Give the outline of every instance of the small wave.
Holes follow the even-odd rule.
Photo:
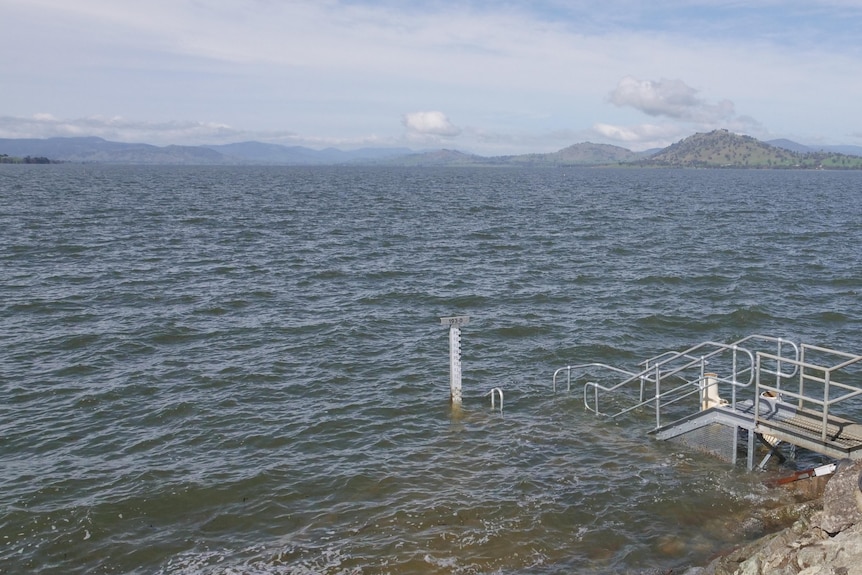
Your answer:
[[[657,330],[663,332],[671,332],[678,329],[681,333],[704,333],[704,339],[714,339],[716,332],[722,332],[731,329],[737,329],[746,334],[759,331],[774,320],[773,316],[759,306],[749,306],[751,307],[737,308],[730,312],[722,314],[705,314],[701,316],[681,315],[653,314],[639,318],[637,322],[640,328],[647,330]]]
[[[653,285],[657,284],[662,285],[678,285],[689,282],[691,278],[684,278],[677,276],[649,275],[638,279],[634,282],[639,285]]]
[[[74,334],[76,335],[67,336],[56,342],[56,346],[60,349],[66,351],[72,351],[88,347],[96,344],[99,340],[100,336],[96,334]]]
[[[735,310],[727,316],[727,321],[723,322],[738,328],[753,328],[755,331],[764,324],[774,319],[772,315],[767,312],[762,306],[749,306],[741,308]]]
[[[851,317],[843,313],[835,311],[824,311],[814,316],[813,320],[818,323],[823,324],[842,323],[850,321]]]
[[[548,326],[537,324],[538,325],[516,326],[501,327],[492,332],[503,338],[521,338],[534,337],[551,333],[552,329]]]

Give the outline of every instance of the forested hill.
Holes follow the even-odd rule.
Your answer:
[[[698,133],[672,145],[645,159],[639,160],[633,163],[644,166],[678,167],[725,168],[788,168],[811,169],[862,169],[862,157],[832,152],[820,151],[799,152],[766,143],[749,136],[734,134],[726,130],[717,130],[707,133]]]

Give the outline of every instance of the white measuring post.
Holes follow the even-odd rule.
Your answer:
[[[453,405],[460,406],[462,400],[461,385],[461,357],[460,328],[469,323],[469,316],[453,316],[449,317],[441,317],[441,324],[449,327],[450,369],[450,400]]]

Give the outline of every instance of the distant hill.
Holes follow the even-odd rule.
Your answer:
[[[324,150],[257,142],[244,142],[222,145],[200,146],[154,146],[149,144],[112,142],[95,137],[32,139],[0,139],[0,155],[9,158],[38,158],[52,161],[80,163],[165,165],[333,165],[434,166],[466,167],[473,166],[537,167],[541,168],[564,167],[622,166],[711,168],[862,169],[862,148],[851,146],[831,146],[835,149],[859,150],[859,156],[830,150],[815,149],[787,140],[775,140],[771,143],[723,130],[695,134],[663,149],[637,153],[618,146],[586,142],[572,145],[551,153],[485,157],[454,150],[444,149],[418,153],[405,148],[368,148],[346,151],[330,148]]]
[[[332,149],[319,150],[297,146],[286,146],[256,142],[246,142],[214,146],[170,146],[160,147],[147,144],[114,142],[95,137],[57,137],[45,139],[0,139],[0,154],[21,157],[46,157],[52,160],[77,163],[130,164],[149,165],[226,165],[247,164],[302,165],[345,164],[401,156],[412,153],[408,148],[368,148],[351,151]]]
[[[771,145],[748,136],[734,134],[726,130],[716,130],[711,132],[695,134],[672,145],[646,159],[640,160],[634,163],[642,166],[724,168],[743,168],[862,169],[862,157],[826,152],[808,152],[802,153]]]
[[[557,159],[562,163],[590,164],[594,165],[609,164],[623,162],[629,162],[638,159],[640,155],[628,149],[613,145],[597,144],[587,142],[570,146],[559,151],[553,154],[549,154],[552,158]]]
[[[415,152],[406,148],[365,148],[349,151],[344,151],[332,148],[317,150],[300,146],[286,146],[252,141],[222,145],[204,146],[207,148],[239,161],[250,163],[298,165],[315,165],[353,163],[384,159],[408,155]]]
[[[847,155],[862,156],[862,146],[845,145],[815,146],[808,146],[785,139],[771,140],[767,142],[768,144],[800,153],[819,152],[839,153]]]
[[[644,156],[621,147],[587,142],[576,144],[552,153],[509,156],[485,157],[447,149],[419,152],[404,148],[368,148],[346,151],[331,148],[320,150],[299,146],[288,146],[250,141],[222,145],[158,147],[146,144],[133,144],[114,142],[95,137],[75,138],[21,139],[0,139],[0,152],[13,156],[43,156],[60,161],[81,163],[132,164],[212,164],[323,165],[364,164],[415,166],[514,166],[518,167],[593,166],[630,162]]]
[[[862,146],[846,145],[832,145],[828,146],[824,146],[815,148],[808,148],[814,151],[822,150],[823,151],[843,154],[848,155],[862,156]]]
[[[456,167],[494,165],[489,159],[480,156],[464,153],[456,150],[443,149],[420,153],[413,153],[408,155],[392,158],[378,163],[382,165],[393,165],[409,167],[414,166],[447,166]]]
[[[491,167],[495,166],[524,167],[602,166],[624,164],[646,156],[642,153],[637,153],[618,146],[586,142],[573,145],[552,153],[486,157],[469,154],[453,150],[437,150],[393,158],[386,162],[389,165],[422,166],[462,166]]]
[[[618,146],[587,142],[572,145],[552,153],[509,156],[498,158],[504,163],[510,165],[518,165],[542,167],[547,166],[596,166],[631,162],[641,157],[639,154]]]
[[[242,162],[279,164],[310,163],[317,163],[317,154],[313,149],[297,146],[289,147],[280,145],[257,142],[242,142],[223,145],[210,145],[204,147],[227,157]]]
[[[777,139],[768,141],[766,143],[772,146],[780,148],[799,153],[804,153],[810,151],[809,147],[787,139]]]
[[[215,151],[200,147],[188,146],[171,146],[161,147],[145,144],[135,144],[112,142],[96,137],[80,137],[64,138],[58,137],[45,139],[0,139],[0,152],[16,156],[42,156],[58,161],[81,163],[134,164],[193,164],[197,165],[230,163],[229,159]]]
[[[741,136],[725,130],[717,130],[709,133],[697,133],[666,148],[647,159],[640,162],[640,164],[676,167],[745,167],[778,165],[791,166],[797,162],[797,154],[786,149],[774,147],[749,136]]]

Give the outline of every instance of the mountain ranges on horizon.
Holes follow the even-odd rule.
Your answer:
[[[370,161],[416,153],[408,148],[366,148],[354,151],[344,151],[332,148],[320,150],[299,146],[288,146],[256,142],[244,142],[221,145],[188,146],[172,145],[161,147],[148,144],[115,142],[96,137],[54,137],[45,139],[0,139],[0,154],[17,157],[49,157],[52,161],[74,163],[134,164],[240,165],[245,164],[298,165],[316,165],[337,164]]]
[[[44,157],[56,162],[155,165],[295,165],[484,166],[537,167],[631,165],[687,167],[777,167],[862,169],[862,146],[826,146],[815,148],[784,139],[765,142],[731,133],[726,130],[716,130],[705,134],[696,134],[663,149],[636,152],[617,146],[585,142],[573,145],[552,153],[484,157],[452,150],[415,151],[407,148],[364,148],[347,151],[331,148],[319,150],[301,146],[290,146],[252,141],[220,145],[188,146],[172,145],[161,147],[148,144],[113,142],[97,137],[58,137],[43,139],[0,139],[0,155],[11,157]]]

